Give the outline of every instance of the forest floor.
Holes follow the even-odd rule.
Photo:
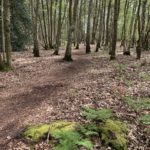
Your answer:
[[[150,127],[150,125],[143,125],[139,123],[138,118],[142,115],[150,115],[150,103],[145,104],[140,103],[143,107],[136,108],[135,102],[132,98],[144,100],[147,99],[150,101],[150,53],[144,52],[141,61],[136,61],[134,55],[130,56],[123,56],[118,50],[117,60],[109,62],[109,57],[107,53],[102,51],[85,55],[85,49],[83,45],[80,50],[73,50],[73,62],[65,62],[61,60],[64,52],[62,49],[60,56],[53,56],[51,51],[41,51],[41,57],[37,58],[33,58],[31,51],[13,53],[13,70],[8,72],[0,72],[0,146],[0,150],[25,150],[29,149],[29,146],[19,139],[15,138],[17,134],[23,130],[27,125],[31,124],[48,123],[57,120],[82,121],[81,113],[81,107],[84,106],[98,108],[108,108],[112,109],[116,116],[128,124],[130,131],[128,135],[129,145],[129,150],[150,150],[150,136],[147,131]],[[38,150],[46,150],[46,145],[40,144],[35,148]],[[130,97],[129,101],[125,102],[125,97]]]

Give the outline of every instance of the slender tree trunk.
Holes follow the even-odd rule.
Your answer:
[[[91,38],[91,32],[90,34],[91,30],[91,16],[92,8],[92,4],[93,0],[89,0],[89,4],[88,15],[87,28],[86,42],[86,52],[87,54],[91,52],[90,42]]]
[[[78,17],[77,30],[77,42],[76,49],[79,49],[79,45],[81,41],[82,31],[82,12],[83,4],[83,0],[81,0],[80,3],[80,9]]]
[[[131,23],[130,21],[129,32],[129,41],[128,50],[130,53],[130,48],[133,47],[132,37],[134,28],[134,24],[136,21],[136,17],[135,16],[137,8],[137,6],[138,6],[136,1],[134,1],[132,12]]]
[[[32,13],[32,17],[33,31],[33,38],[34,46],[33,51],[34,57],[40,57],[39,51],[39,47],[38,34],[38,22],[39,8],[39,0],[36,0],[36,2],[32,0],[31,1]],[[35,3],[35,8],[34,6]]]
[[[97,22],[96,24],[98,17],[97,19],[98,7],[98,0],[96,0],[95,5],[95,10],[93,16],[94,14],[93,20],[93,24],[92,33],[91,44],[95,44],[95,39],[97,26]]]
[[[6,65],[11,68],[11,49],[12,51],[11,45],[11,41],[10,32],[11,34],[10,27],[10,0],[4,0],[4,24],[5,38],[5,44],[6,58]]]
[[[107,15],[106,28],[106,38],[105,45],[108,46],[109,38],[109,26],[110,18],[110,14],[112,1],[113,0],[109,0],[108,6]]]
[[[102,23],[103,11],[104,1],[102,0],[100,3],[99,8],[100,12],[99,15],[100,13],[99,18],[99,28],[98,37],[97,41],[96,48],[95,52],[98,52],[101,46],[102,32]]]
[[[51,46],[50,44],[51,47],[49,48],[53,48],[53,0],[50,0],[50,28],[51,26],[50,35],[50,42]]]
[[[62,21],[62,15],[61,17],[62,11],[62,0],[60,0],[59,3],[59,11],[58,24],[57,30],[56,43],[54,54],[54,55],[58,55],[59,53],[60,41],[61,35]]]
[[[74,1],[74,8],[72,11],[73,1],[71,0],[69,0],[69,23],[68,38],[67,45],[65,54],[64,59],[64,60],[68,61],[72,61],[72,52],[71,54],[72,47],[72,43],[73,33],[75,30],[76,21],[78,4],[79,1],[78,0]]]
[[[46,20],[45,11],[44,4],[44,0],[41,0],[42,8],[43,21],[44,33],[45,37],[44,35],[45,41],[44,39],[45,42],[45,46],[44,47],[47,51],[48,47],[47,33]]]
[[[140,59],[141,57],[142,41],[141,37],[142,39],[141,30],[141,21],[140,16],[141,4],[141,0],[139,0],[138,8],[137,15],[138,20],[137,18],[138,22],[138,30],[139,38],[137,42],[136,52],[137,54],[137,59]]]
[[[1,15],[2,19],[1,17],[2,22],[1,26],[2,26],[1,30],[2,28],[2,49],[3,55],[3,59],[2,59],[4,63],[6,60],[5,47],[5,37],[4,24],[4,0],[1,0]]]
[[[115,0],[114,9],[114,14],[113,27],[113,31],[112,44],[112,48],[110,54],[110,60],[115,60],[116,58],[116,49],[117,39],[117,35],[118,21],[120,6],[120,0]]]

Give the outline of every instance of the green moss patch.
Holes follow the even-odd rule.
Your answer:
[[[49,125],[47,124],[43,124],[41,125],[29,126],[23,134],[23,137],[28,140],[30,140],[34,142],[38,142],[40,139],[45,138],[45,137],[48,133],[49,129]]]
[[[105,124],[101,125],[100,128],[101,138],[103,142],[105,145],[109,145],[113,147],[114,149],[119,150],[127,150],[127,144],[126,135],[128,130],[127,126],[123,123],[119,121],[109,120],[111,119],[107,120]]]
[[[60,132],[73,131],[75,130],[77,124],[74,122],[69,122],[61,121],[57,121],[59,122],[55,122],[51,124],[46,124],[29,126],[25,131],[23,134],[23,136],[24,138],[34,142],[38,142],[39,140],[44,138],[47,137],[48,133],[52,136],[56,133]]]

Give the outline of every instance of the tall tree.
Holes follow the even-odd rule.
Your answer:
[[[58,55],[59,54],[60,40],[61,36],[62,24],[62,0],[60,0],[59,3],[59,11],[58,24],[57,30],[56,43],[54,54],[54,55]]]
[[[38,22],[39,8],[40,1],[38,0],[34,1],[34,0],[29,1],[31,2],[32,15],[32,19],[33,33],[33,38],[34,46],[33,51],[34,57],[40,57],[39,48],[38,32]]]
[[[74,1],[74,3],[73,2],[72,0],[69,0],[69,25],[68,34],[67,45],[65,54],[64,59],[64,60],[68,61],[72,61],[72,55],[71,51],[72,49],[72,45],[73,33],[75,30],[76,21],[77,17],[77,12],[78,4],[79,0]],[[73,5],[73,3],[74,4],[74,8]]]
[[[5,44],[6,58],[6,65],[9,67],[11,67],[11,49],[12,51],[11,44],[11,37],[10,22],[10,0],[4,0],[4,26],[5,36],[4,34],[5,38]]]
[[[112,42],[112,46],[110,54],[110,60],[112,60],[116,59],[116,49],[117,39],[117,35],[118,21],[119,14],[120,8],[120,0],[115,0],[114,6],[114,10],[113,25],[113,29]]]
[[[91,52],[90,41],[91,43],[90,39],[91,41],[91,18],[92,6],[93,0],[89,0],[88,14],[87,26],[87,30],[86,41],[86,52],[87,54]]]
[[[140,59],[141,58],[141,54],[142,42],[142,35],[141,30],[142,32],[141,27],[141,20],[140,16],[141,4],[141,0],[139,0],[138,8],[137,13],[138,27],[138,35],[139,37],[137,43],[136,51],[137,55],[137,59]]]

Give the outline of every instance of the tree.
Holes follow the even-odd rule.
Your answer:
[[[62,24],[62,14],[61,16],[62,12],[62,0],[60,0],[59,3],[59,11],[58,24],[57,30],[56,43],[54,54],[54,55],[58,55],[59,54],[60,40],[61,36]]]
[[[4,3],[4,30],[5,34],[4,32],[5,40],[5,44],[6,58],[6,63],[7,67],[11,68],[11,49],[12,51],[11,44],[11,37],[10,22],[10,2],[9,0],[5,0]]]
[[[40,57],[39,51],[39,47],[38,32],[38,22],[39,8],[39,0],[34,1],[34,0],[29,1],[31,2],[31,6],[32,18],[32,26],[33,30],[32,28],[33,32],[33,36],[34,46],[33,51],[34,57]]]
[[[112,60],[116,59],[116,50],[117,36],[118,21],[120,6],[120,0],[115,0],[114,6],[114,10],[113,25],[113,29],[112,42],[112,46],[110,54],[110,60]]]
[[[11,11],[11,38],[12,50],[15,51],[21,51],[25,49],[26,49],[26,45],[27,45],[31,44],[32,38],[31,34],[32,28],[32,24],[30,12],[30,8],[28,6],[28,2],[27,4],[25,0],[12,0],[10,1]]]
[[[141,21],[140,16],[141,4],[141,0],[139,0],[138,8],[137,13],[138,27],[138,32],[139,38],[137,42],[136,52],[137,54],[137,59],[140,59],[141,58],[141,54],[142,42],[142,37],[141,30],[142,32],[141,27]]]
[[[90,41],[91,43],[90,39],[91,41],[91,32],[90,34],[91,30],[91,16],[92,8],[92,4],[93,0],[89,0],[89,4],[88,13],[87,28],[87,32],[86,35],[87,33],[86,38],[86,52],[87,54],[91,52]]]
[[[75,27],[76,23],[77,15],[78,2],[79,2],[78,0],[74,1],[74,9],[73,6],[73,1],[71,0],[69,0],[69,22],[68,37],[66,51],[65,53],[64,60],[68,61],[72,61],[72,56],[71,52],[72,46],[71,47],[72,43],[73,33],[75,31]]]

